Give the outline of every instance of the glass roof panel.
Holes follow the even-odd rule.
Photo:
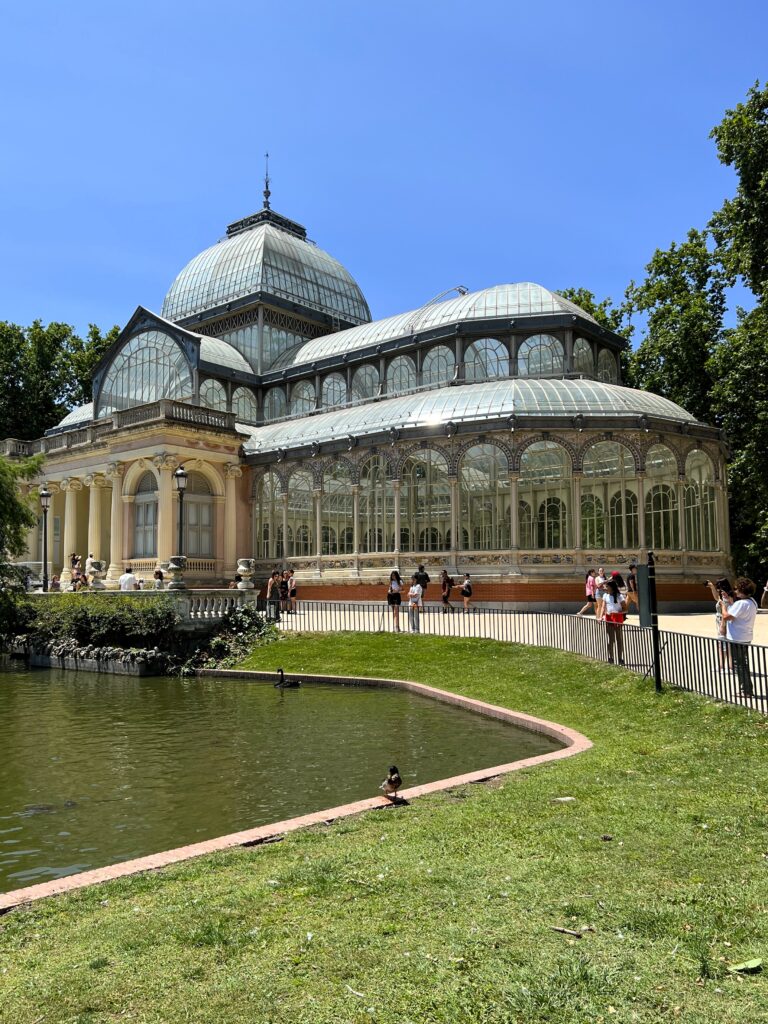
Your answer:
[[[177,320],[215,307],[264,289],[290,301],[351,321],[366,322],[370,321],[370,311],[358,285],[342,265],[322,249],[269,223],[263,223],[223,239],[191,260],[171,285],[162,307],[162,317]]]
[[[525,283],[499,285],[440,302],[429,304],[419,310],[408,312],[321,337],[308,342],[295,354],[294,365],[368,347],[385,341],[403,337],[449,324],[496,317],[511,318],[569,312],[595,322],[591,316],[567,300],[537,284]]]
[[[244,446],[248,453],[275,451],[343,438],[350,434],[360,438],[387,430],[441,425],[449,422],[502,420],[512,414],[569,416],[581,413],[591,418],[643,414],[679,422],[696,423],[695,418],[670,401],[651,393],[589,380],[533,380],[506,379],[482,383],[451,386],[359,405],[258,427],[242,427],[251,436]]]

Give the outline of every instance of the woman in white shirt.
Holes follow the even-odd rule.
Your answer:
[[[421,586],[418,581],[417,576],[413,574],[411,585],[408,594],[408,611],[409,625],[411,632],[420,633],[420,609],[423,603],[422,598],[423,591]]]
[[[626,599],[620,592],[618,585],[614,579],[604,581],[603,613],[608,639],[608,663],[614,663],[614,649],[618,655],[618,664],[624,666],[623,631],[623,625],[625,617]]]
[[[399,614],[402,598],[401,594],[404,586],[401,578],[397,570],[393,570],[390,577],[387,594],[387,603],[392,609],[394,627],[394,631],[400,632],[399,619]]]

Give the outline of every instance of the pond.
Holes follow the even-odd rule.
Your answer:
[[[231,679],[145,679],[52,671],[0,672],[0,892],[377,795],[388,764],[397,764],[408,787],[558,749],[554,740],[408,692],[368,687],[313,684],[282,692],[265,683]]]

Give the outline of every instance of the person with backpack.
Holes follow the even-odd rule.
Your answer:
[[[469,573],[464,573],[464,580],[460,591],[463,601],[464,608],[463,611],[465,615],[470,611],[470,605],[473,594],[473,588]]]
[[[426,571],[422,563],[418,568],[417,572],[414,574],[421,589],[422,603],[426,601],[427,587],[430,582],[430,577]]]
[[[447,570],[443,569],[441,573],[441,599],[443,607],[443,613],[447,614],[449,610],[452,614],[454,609],[450,601],[450,593],[455,584],[453,578],[448,575]]]

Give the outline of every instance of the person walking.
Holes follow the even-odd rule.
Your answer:
[[[604,616],[604,606],[606,574],[604,567],[600,567],[595,578],[595,592],[596,604],[595,613],[598,621],[602,621]]]
[[[637,579],[637,567],[635,563],[630,563],[629,567],[629,571],[627,579],[627,587],[626,602],[627,606],[626,610],[628,615],[630,604],[634,604],[635,608],[639,614],[638,586]]]
[[[415,575],[419,584],[422,588],[422,607],[424,606],[423,602],[426,601],[427,588],[430,581],[430,575],[426,572],[423,564],[418,566],[417,572]]]
[[[726,635],[730,645],[731,659],[741,691],[747,697],[753,696],[753,687],[749,662],[749,646],[752,642],[757,609],[757,605],[753,597],[756,588],[754,583],[746,577],[740,577],[735,580],[734,587],[735,594],[731,597],[723,592],[723,607],[722,616],[726,624]]]
[[[623,642],[623,625],[625,617],[625,598],[621,595],[618,585],[614,579],[605,581],[604,606],[604,618],[608,640],[608,662],[614,664],[614,653],[618,654],[618,664],[622,666],[625,664]]]
[[[460,591],[463,601],[463,613],[466,614],[470,611],[470,606],[473,594],[473,587],[469,573],[464,573],[464,580]]]
[[[454,612],[454,608],[450,602],[450,593],[455,584],[453,579],[448,575],[447,570],[443,569],[440,576],[441,588],[441,599],[443,607],[443,613]]]
[[[392,608],[394,631],[400,632],[399,619],[400,608],[402,600],[402,592],[404,585],[402,580],[397,570],[393,570],[390,576],[387,593],[387,605]]]
[[[586,603],[576,614],[580,616],[586,614],[590,609],[594,610],[596,602],[595,592],[596,588],[595,577],[595,569],[589,569],[585,578],[585,585]]]
[[[408,615],[410,631],[414,633],[420,633],[420,611],[423,604],[423,589],[418,580],[418,574],[413,574],[410,588],[408,594]]]
[[[276,623],[280,621],[280,574],[278,570],[274,570],[267,582],[267,595],[268,617]]]
[[[289,570],[284,570],[280,576],[279,580],[279,584],[281,611],[287,614],[289,609],[290,598],[289,595]]]
[[[297,583],[294,572],[291,568],[289,571],[288,585],[289,589],[290,613],[295,615],[297,610]]]

